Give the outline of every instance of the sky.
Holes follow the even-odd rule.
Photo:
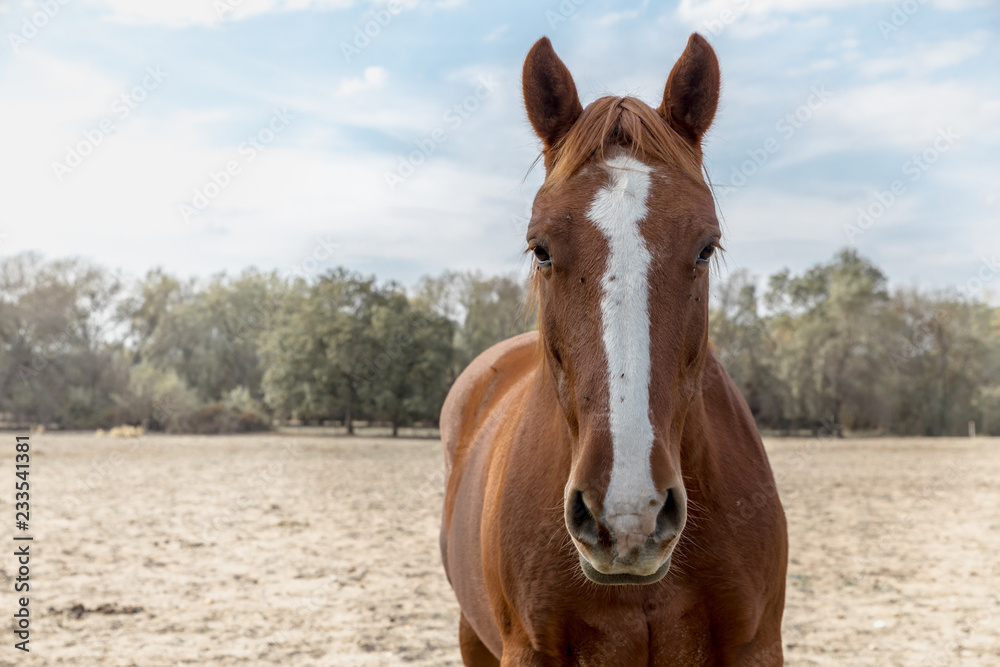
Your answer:
[[[786,267],[798,272],[851,245],[882,267],[893,284],[989,296],[1000,289],[1000,7],[996,0],[686,0],[671,2],[411,0],[49,0],[0,2],[0,126],[7,128],[0,160],[0,256],[36,249],[49,258],[76,256],[138,276],[156,266],[183,277],[238,272],[248,266],[307,276],[339,266],[412,285],[423,275],[467,269],[493,273],[527,270],[522,251],[531,201],[545,174],[532,165],[541,147],[525,117],[519,79],[524,55],[545,34],[574,76],[583,104],[606,94],[630,94],[658,107],[667,76],[693,30],[705,35],[718,53],[724,78],[720,108],[703,148],[724,224],[725,270],[746,269],[761,277]]]

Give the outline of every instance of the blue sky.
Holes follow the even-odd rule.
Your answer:
[[[543,173],[528,170],[540,148],[524,116],[519,84],[523,57],[535,39],[547,34],[573,73],[584,103],[604,94],[633,94],[657,106],[668,73],[692,31],[700,31],[715,46],[723,71],[722,102],[704,149],[725,222],[726,269],[746,268],[762,276],[786,266],[798,271],[851,244],[880,264],[896,285],[1000,292],[1000,270],[988,269],[1000,254],[1000,3],[975,0],[912,0],[880,3],[857,0],[726,0],[616,3],[593,0],[534,2],[307,0],[41,0],[0,3],[0,88],[5,92],[0,118],[7,131],[0,166],[0,254],[40,249],[48,258],[76,255],[137,275],[157,265],[177,274],[203,276],[250,266],[306,274],[339,265],[412,284],[421,275],[451,269],[480,269],[489,273],[523,269],[525,214]]]

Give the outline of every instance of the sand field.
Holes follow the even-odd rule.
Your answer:
[[[456,634],[458,611],[438,558],[438,530],[443,481],[440,445],[436,439],[345,438],[299,432],[229,437],[148,436],[135,440],[113,440],[86,434],[43,433],[31,437],[31,654],[12,649],[15,561],[12,546],[0,558],[0,610],[9,621],[0,653],[0,664],[66,665],[460,665]],[[786,665],[833,665],[1000,665],[1000,439],[975,439],[771,439],[766,441],[789,520],[791,551],[784,633]],[[14,545],[14,434],[1,434],[0,477],[8,479],[0,499],[0,540]]]

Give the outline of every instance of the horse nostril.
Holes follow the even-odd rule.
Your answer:
[[[657,517],[655,537],[660,540],[666,540],[673,537],[680,531],[683,518],[682,509],[677,499],[677,494],[673,489],[669,489],[664,504]]]
[[[578,491],[573,494],[573,499],[567,517],[570,531],[578,540],[590,544],[595,544],[598,540],[596,519],[586,504],[581,491]]]

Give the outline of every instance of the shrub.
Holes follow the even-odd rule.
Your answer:
[[[234,409],[220,402],[216,402],[203,406],[192,414],[187,424],[189,432],[204,434],[243,433],[265,431],[270,429],[270,425],[266,420],[251,412]]]
[[[270,420],[267,410],[262,403],[254,399],[249,389],[242,385],[233,389],[223,398],[222,403],[230,410],[241,413],[249,413],[255,416],[261,421],[268,424]]]
[[[116,405],[114,421],[119,424],[127,424],[143,426],[147,430],[160,430],[170,432],[185,432],[188,427],[187,422],[197,408],[197,399],[195,394],[178,375],[173,369],[164,369],[155,367],[149,364],[139,364],[130,368],[127,393],[112,395]]]
[[[145,432],[142,426],[137,426],[123,425],[114,427],[108,431],[108,437],[113,438],[139,438],[143,436]],[[103,436],[103,431],[98,432],[102,435],[98,437]]]

